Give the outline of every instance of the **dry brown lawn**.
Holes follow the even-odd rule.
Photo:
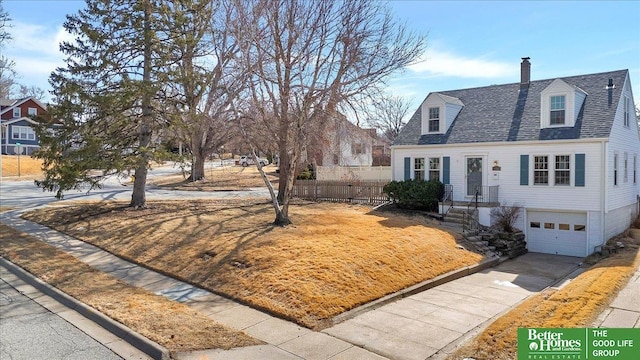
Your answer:
[[[631,236],[615,239],[625,244],[625,249],[602,260],[559,290],[548,289],[528,299],[506,314],[498,319],[480,334],[452,355],[448,359],[461,359],[469,357],[476,359],[515,359],[517,352],[517,329],[534,327],[539,328],[566,328],[589,327],[600,313],[604,310],[630,278],[640,262],[640,229],[631,229]]]
[[[205,179],[195,182],[191,182],[182,175],[173,175],[150,179],[149,184],[171,188],[175,190],[214,191],[231,191],[244,190],[254,187],[264,187],[265,184],[256,167],[252,166],[245,167],[239,166],[205,169]],[[277,187],[278,179],[278,174],[275,172],[276,168],[273,164],[263,168],[270,182]]]
[[[31,158],[30,156],[22,155],[19,157],[20,171],[18,171],[18,155],[2,155],[2,177],[18,177],[19,174],[26,179],[34,179],[34,178],[42,175],[42,160]]]
[[[219,348],[227,349],[237,347],[262,344],[261,342],[252,338],[241,332],[235,331],[216,323],[207,317],[181,304],[139,288],[131,286],[111,276],[94,269],[70,255],[32,237],[0,224],[0,255],[22,267],[51,285],[74,297],[150,339],[165,347],[171,352]]]
[[[331,324],[331,318],[345,311],[422,281],[459,268],[477,263],[482,259],[481,255],[458,248],[454,237],[448,233],[433,227],[424,218],[388,213],[376,213],[365,207],[323,203],[301,203],[291,207],[290,214],[295,224],[285,228],[273,226],[274,212],[268,203],[195,201],[150,203],[148,209],[136,211],[127,209],[123,203],[96,204],[44,209],[28,214],[27,218],[67,233],[130,260],[299,323],[312,328],[321,328]]]

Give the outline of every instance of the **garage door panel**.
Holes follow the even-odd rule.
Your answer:
[[[587,213],[569,213],[537,211],[528,211],[527,238],[527,246],[529,251],[572,256],[586,256],[587,226]]]

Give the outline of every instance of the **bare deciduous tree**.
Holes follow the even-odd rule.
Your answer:
[[[191,180],[196,181],[205,178],[204,163],[205,159],[225,143],[235,129],[231,123],[234,117],[230,104],[238,93],[237,86],[239,82],[232,72],[232,67],[237,49],[235,42],[229,34],[226,24],[230,21],[231,9],[228,2],[212,2],[208,0],[185,0],[177,2],[166,2],[162,18],[166,35],[169,39],[169,67],[165,73],[169,92],[168,103],[173,109],[173,116],[180,120],[172,122],[180,140],[188,144],[193,157]]]
[[[370,108],[367,112],[366,124],[376,129],[391,142],[393,142],[406,122],[405,120],[410,109],[411,102],[399,96],[383,96],[374,100]]]
[[[367,0],[319,0],[313,1],[277,0],[236,0],[237,20],[229,24],[240,47],[240,64],[247,72],[249,86],[247,92],[250,102],[242,109],[243,115],[269,131],[269,135],[277,145],[280,161],[280,183],[277,197],[268,181],[276,215],[275,223],[281,225],[289,224],[289,200],[301,154],[306,146],[321,131],[326,120],[335,116],[341,107],[352,107],[376,92],[384,80],[392,73],[415,61],[424,51],[424,38],[408,32],[403,25],[398,24],[384,4]]]

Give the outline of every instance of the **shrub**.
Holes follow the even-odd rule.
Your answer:
[[[315,173],[313,168],[310,164],[309,166],[300,172],[296,178],[296,179],[301,180],[315,180],[316,178]]]
[[[436,180],[427,181],[410,179],[403,181],[394,181],[384,186],[383,191],[399,208],[420,209],[432,211],[437,211],[438,205],[438,201],[441,201],[444,194],[444,184]]]
[[[508,205],[510,204],[507,204],[491,209],[491,216],[495,221],[494,226],[500,230],[509,233],[514,232],[514,225],[516,221],[519,217],[522,207],[518,204]]]

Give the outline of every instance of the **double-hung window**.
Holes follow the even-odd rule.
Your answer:
[[[19,118],[21,115],[21,109],[17,107],[13,109],[13,118]]]
[[[628,182],[628,153],[625,152],[624,154],[623,165],[623,182]]]
[[[534,185],[549,185],[549,171],[548,156],[534,156]]]
[[[429,128],[429,132],[439,132],[440,130],[440,121],[439,110],[438,106],[433,108],[429,108],[429,122],[428,124]]]
[[[31,127],[23,126],[13,126],[12,129],[12,137],[13,139],[22,140],[35,140],[35,132]]]
[[[618,185],[618,154],[616,153],[614,153],[613,164],[613,182],[614,186],[617,185]]]
[[[624,98],[624,125],[625,127],[629,127],[630,125],[630,100],[626,95]]]
[[[429,180],[440,180],[440,158],[430,158],[429,161]]]
[[[637,155],[634,155],[633,166],[633,183],[636,184],[637,182]]]
[[[550,96],[550,125],[565,125],[565,98],[564,94],[559,96]]]
[[[29,107],[28,110],[28,115],[31,116],[37,116],[37,108],[35,108]]]
[[[414,179],[417,180],[424,180],[425,178],[425,159],[423,158],[415,158],[414,169]]]
[[[555,164],[554,185],[570,185],[570,155],[555,155]]]

